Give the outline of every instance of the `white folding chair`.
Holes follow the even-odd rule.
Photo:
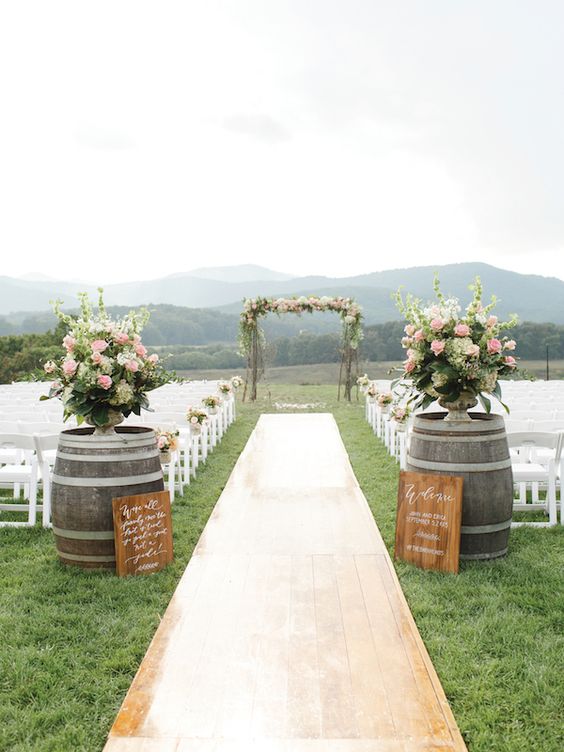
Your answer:
[[[0,469],[0,487],[12,487],[14,496],[18,494],[21,486],[27,489],[27,503],[15,503],[15,498],[9,503],[0,503],[0,511],[27,512],[28,518],[26,522],[0,520],[0,526],[35,526],[37,507],[37,472],[38,468],[34,440],[32,436],[15,433],[2,433],[0,437],[0,448],[16,452],[16,462],[9,464],[4,464]]]
[[[513,432],[507,435],[509,447],[517,450],[517,456],[512,455],[512,467],[514,483],[519,485],[519,499],[515,502],[513,507],[515,511],[527,511],[542,510],[548,512],[549,523],[539,522],[513,523],[514,526],[525,524],[540,526],[551,526],[557,524],[556,488],[558,471],[561,471],[561,461],[563,434],[559,433],[535,432]],[[554,454],[545,465],[539,462],[535,453],[539,450],[550,449]],[[538,494],[539,486],[546,490],[546,498],[544,502],[539,501]],[[532,502],[527,502],[527,488],[530,483],[531,488]]]
[[[52,476],[59,439],[59,433],[37,433],[33,435],[36,451],[40,477],[42,485],[43,498],[42,511],[42,521],[43,527],[51,527],[51,498]]]

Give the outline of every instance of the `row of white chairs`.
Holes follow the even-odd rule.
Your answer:
[[[562,501],[562,487],[564,480],[564,416],[561,420],[551,411],[536,414],[530,411],[525,415],[516,418],[512,412],[505,418],[515,489],[514,510],[525,512],[543,510],[548,516],[548,522],[513,522],[514,526],[525,524],[548,526],[557,524],[557,510],[560,506],[560,521],[564,525],[564,505]],[[379,406],[375,400],[366,396],[366,417],[376,435],[381,439],[389,453],[399,462],[401,470],[406,468],[413,417],[403,426],[391,419],[387,408]],[[374,382],[379,391],[388,391],[390,382]],[[442,410],[435,402],[427,411]],[[542,492],[545,499],[540,498]]]
[[[0,496],[0,512],[20,512],[26,514],[26,521],[0,520],[0,526],[32,526],[36,524],[37,513],[41,511],[43,526],[50,526],[50,500],[51,478],[55,460],[60,431],[77,425],[74,420],[63,424],[61,412],[59,421],[41,420],[27,420],[28,415],[15,412],[2,412],[0,406],[0,487],[10,488],[14,496],[12,500]],[[217,383],[206,383],[190,390],[190,399],[174,404],[171,400],[166,404],[167,410],[162,402],[158,410],[142,411],[141,416],[131,415],[122,425],[141,424],[164,430],[179,430],[178,450],[171,452],[170,461],[163,464],[163,472],[172,503],[176,494],[183,494],[184,488],[196,474],[198,467],[218,445],[226,431],[236,418],[235,397],[233,393],[222,401],[217,411],[208,411],[208,417],[199,432],[191,428],[185,417],[188,404],[202,408],[201,398],[217,393]],[[188,389],[176,390],[176,400],[186,396]],[[38,490],[42,490],[42,500],[38,502]],[[20,499],[23,491],[23,504]]]

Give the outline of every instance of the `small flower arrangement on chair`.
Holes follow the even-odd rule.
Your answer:
[[[190,426],[191,433],[195,435],[201,433],[202,425],[206,423],[208,418],[208,414],[205,410],[195,407],[190,406],[187,410],[186,418]]]
[[[202,403],[208,410],[208,414],[212,415],[216,414],[218,409],[221,404],[221,399],[214,395],[210,395],[202,398]]]
[[[178,450],[178,444],[179,430],[168,430],[157,428],[155,430],[157,441],[157,445],[159,450],[161,463],[165,464],[170,462],[172,453]]]

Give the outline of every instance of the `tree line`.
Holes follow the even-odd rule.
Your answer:
[[[45,378],[41,366],[46,360],[59,358],[62,354],[61,342],[66,331],[59,325],[46,333],[0,336],[0,383],[33,378]],[[225,336],[225,341],[200,345],[188,344],[165,345],[167,333],[160,327],[159,336],[149,337],[151,322],[148,323],[143,340],[164,358],[168,368],[180,371],[199,369],[235,369],[245,365],[244,360],[238,353],[234,334],[230,327],[228,331],[217,330],[216,334]],[[270,340],[267,349],[268,365],[283,366],[338,362],[341,356],[339,331],[320,334],[303,331],[295,336],[283,336]],[[564,325],[523,322],[507,333],[517,341],[517,356],[523,360],[539,360],[546,358],[547,348],[551,360],[564,359]],[[403,333],[403,322],[394,321],[365,327],[359,355],[365,361],[400,361],[406,356],[400,344]],[[112,314],[123,315],[128,309],[112,309]],[[204,325],[201,318],[197,326]]]

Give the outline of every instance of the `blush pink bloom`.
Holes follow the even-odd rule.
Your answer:
[[[500,352],[502,348],[502,344],[500,340],[495,338],[493,338],[487,341],[487,349],[489,354],[496,354]]]
[[[409,360],[405,361],[404,366],[405,372],[410,373],[415,369],[416,365],[415,361],[408,359]]]
[[[91,357],[92,362],[96,365],[99,365],[102,361],[104,356],[98,351],[94,351]]]
[[[164,436],[160,436],[158,439],[158,447],[159,449],[163,449],[166,447],[167,441],[166,437]]]
[[[117,344],[122,345],[123,345],[129,342],[129,338],[128,334],[124,332],[119,331],[114,334],[114,340]]]
[[[461,337],[465,337],[469,335],[470,333],[470,328],[467,324],[460,323],[455,326],[454,330],[454,334],[457,336]]]
[[[485,325],[489,328],[490,328],[494,326],[498,323],[498,317],[494,315],[490,315],[487,320]]]
[[[44,365],[43,367],[45,372],[49,374],[54,372],[56,368],[56,364],[52,361],[47,361]]]
[[[443,341],[437,340],[433,340],[430,347],[435,356],[439,355],[444,351],[445,347],[445,342]]]
[[[191,423],[195,425],[196,424],[199,422],[197,417],[193,416],[190,420]]]
[[[125,368],[131,372],[136,373],[139,369],[139,365],[137,361],[133,359],[128,359],[124,364]]]
[[[516,342],[513,340],[507,340],[504,345],[504,349],[509,350],[515,350],[516,346]]]
[[[404,327],[404,331],[407,336],[411,337],[414,335],[415,331],[415,326],[412,324],[408,324]]]
[[[408,348],[413,343],[413,339],[410,337],[404,337],[401,339],[401,343],[404,348]]]
[[[75,338],[70,335],[66,335],[63,339],[63,345],[67,351],[68,352],[72,352],[76,343],[76,342]]]
[[[68,376],[74,375],[78,367],[78,363],[74,359],[64,360],[62,367],[63,373]]]
[[[509,367],[516,367],[516,361],[514,357],[512,356],[505,356],[504,360],[505,364]]]
[[[135,352],[138,357],[144,358],[147,354],[147,349],[140,343],[135,346]]]
[[[425,338],[424,330],[420,329],[414,333],[414,340],[417,342],[423,341]]]
[[[152,364],[156,364],[159,360],[159,358],[158,354],[154,353],[156,354],[152,354],[147,358],[148,362]]]
[[[101,353],[105,351],[107,349],[108,345],[108,343],[104,340],[100,339],[98,340],[94,340],[91,344],[92,351]]]
[[[439,331],[443,329],[444,325],[444,321],[440,318],[435,318],[430,321],[430,326],[433,331]]]
[[[472,345],[469,345],[466,351],[466,355],[470,357],[474,357],[479,356],[480,352],[480,348],[479,345],[475,344],[470,344]]]
[[[110,389],[112,385],[112,380],[110,376],[108,375],[99,375],[97,379],[97,382],[100,387],[106,390]]]

